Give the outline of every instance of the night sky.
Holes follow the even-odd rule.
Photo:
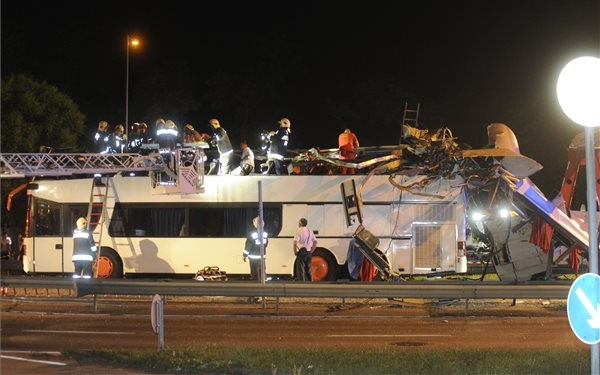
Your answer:
[[[141,38],[142,47],[130,51],[129,121],[153,124],[156,118],[172,119],[181,129],[187,122],[206,132],[209,118],[217,117],[236,145],[244,138],[256,149],[260,130],[274,130],[280,117],[288,117],[292,124],[291,148],[337,148],[337,134],[348,126],[357,133],[362,146],[397,144],[405,101],[421,104],[420,124],[433,130],[446,125],[460,142],[478,149],[487,143],[486,126],[497,121],[508,124],[517,135],[521,152],[543,164],[545,169],[532,177],[547,195],[560,187],[566,161],[566,147],[573,136],[584,129],[570,121],[559,108],[555,88],[560,69],[572,59],[584,55],[600,56],[600,0],[560,1],[556,0],[486,1],[217,1],[166,1],[160,7],[145,1],[57,1],[5,0],[1,1],[1,76],[22,72],[53,85],[71,97],[86,115],[91,133],[100,119],[113,125],[125,122],[126,35]]]

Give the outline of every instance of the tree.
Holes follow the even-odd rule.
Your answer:
[[[66,94],[62,93],[55,87],[44,82],[39,82],[26,75],[12,75],[1,81],[1,104],[2,111],[0,119],[0,152],[5,153],[25,153],[38,152],[41,145],[52,147],[58,152],[77,152],[85,148],[80,139],[85,130],[85,115],[79,111],[78,107]],[[2,230],[11,227],[13,235],[22,232],[22,226],[24,222],[24,209],[19,209],[13,214],[7,216],[6,205],[8,194],[16,187],[26,181],[22,179],[1,179],[2,203]]]
[[[72,99],[55,87],[45,82],[39,82],[27,75],[20,74],[11,76],[1,81],[1,103],[2,113],[0,118],[1,134],[0,146],[3,153],[15,153],[38,152],[41,145],[52,147],[58,152],[81,152],[84,148],[84,144],[80,141],[85,129],[86,116],[79,111],[78,105],[74,103]]]

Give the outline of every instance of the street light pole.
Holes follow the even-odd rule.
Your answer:
[[[129,129],[128,121],[129,111],[128,105],[129,99],[128,101],[129,93],[129,56],[130,46],[136,46],[139,44],[139,40],[137,38],[133,38],[128,35],[127,36],[126,59],[126,79],[125,102],[125,122],[124,127],[125,125],[126,147],[126,151],[128,151],[129,137],[129,133],[128,135]]]
[[[600,58],[589,56],[585,56],[574,59],[565,66],[559,76],[557,84],[557,93],[560,106],[568,117],[575,122],[585,127],[586,184],[587,209],[588,213],[588,251],[589,273],[598,275],[598,242],[597,197],[596,152],[594,130],[600,126],[600,110],[598,104],[600,100]],[[600,374],[600,339],[590,340],[590,362],[591,374]],[[590,301],[586,299],[591,307],[590,311],[595,314],[600,301],[600,288],[595,284]],[[593,321],[593,317],[587,321],[588,326],[582,325],[587,331],[597,334],[598,327],[589,321]],[[583,302],[583,298],[578,296],[579,300]]]
[[[126,147],[126,151],[128,151],[129,136],[128,133],[129,128],[128,123],[128,103],[129,81],[129,55],[130,37],[131,36],[127,35],[126,59],[126,80],[125,103],[125,123]]]

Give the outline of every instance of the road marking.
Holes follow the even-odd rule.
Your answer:
[[[23,332],[38,333],[57,333],[80,334],[84,334],[107,335],[133,335],[136,333],[132,332],[118,332],[96,331],[73,331],[51,330],[23,330]]]
[[[67,363],[51,361],[37,360],[20,357],[3,355],[0,355],[0,358],[7,359],[11,359],[23,361],[28,362],[39,363],[53,365],[61,366],[65,366],[68,364]]]

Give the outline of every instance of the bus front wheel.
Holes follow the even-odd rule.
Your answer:
[[[94,262],[93,267],[97,267],[97,274],[96,278],[123,278],[123,267],[121,261],[119,257],[113,250],[106,248],[102,248],[98,262]]]
[[[314,281],[335,281],[337,276],[337,263],[333,255],[326,250],[320,249],[315,249],[314,253],[312,256],[312,269],[311,267],[312,279]]]

